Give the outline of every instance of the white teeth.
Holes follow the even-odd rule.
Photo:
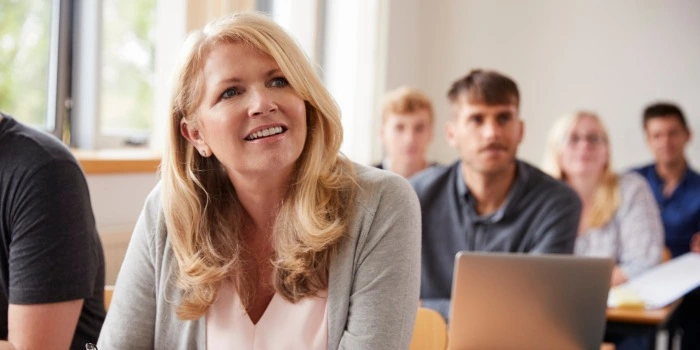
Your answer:
[[[275,135],[283,132],[283,128],[280,126],[276,127],[274,127],[258,131],[248,136],[249,141],[250,140],[254,140],[259,138],[264,137]]]

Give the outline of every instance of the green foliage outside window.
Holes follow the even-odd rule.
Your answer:
[[[46,114],[47,108],[51,14],[51,1],[41,0],[0,0],[0,110],[26,123],[38,126],[46,126]]]
[[[102,43],[103,47],[101,119],[103,132],[116,131],[146,131],[150,129],[153,116],[153,85],[155,74],[155,13],[156,9],[154,0],[104,0],[104,22]]]

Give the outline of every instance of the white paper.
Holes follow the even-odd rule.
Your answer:
[[[644,302],[646,309],[652,309],[661,308],[671,303],[680,298],[700,285],[700,254],[694,253],[688,253],[657,266],[647,271],[636,278],[615,288],[614,290],[622,290],[636,293]],[[610,292],[608,302],[608,306],[615,307],[615,301],[610,296],[616,293]]]

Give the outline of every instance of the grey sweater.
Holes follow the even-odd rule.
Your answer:
[[[359,189],[354,202],[354,212],[347,235],[330,266],[328,297],[328,349],[406,349],[410,343],[418,301],[420,278],[420,210],[417,198],[411,186],[402,178],[384,171],[356,165]],[[206,349],[206,330],[205,317],[192,321],[184,321],[177,318],[176,313],[180,291],[174,284],[174,272],[177,265],[164,224],[160,198],[160,185],[149,196],[136,226],[117,281],[111,305],[98,342],[99,349]],[[280,348],[284,348],[284,340],[280,338]]]

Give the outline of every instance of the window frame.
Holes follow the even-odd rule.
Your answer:
[[[51,32],[49,63],[49,74],[48,81],[46,121],[45,126],[48,132],[63,140],[65,135],[63,127],[68,119],[71,107],[70,101],[71,89],[71,43],[72,30],[71,26],[72,18],[72,0],[52,0]]]
[[[154,118],[151,131],[148,135],[138,134],[123,135],[102,132],[100,127],[103,16],[103,0],[52,0],[48,77],[46,118],[43,128],[73,148],[90,150],[124,148],[127,140],[147,136],[150,149],[160,149],[164,136],[165,118]],[[154,87],[153,116],[167,114],[169,84],[173,61],[170,57],[176,54],[187,33],[214,19],[235,10],[270,9],[272,0],[156,0],[157,21],[170,16],[165,28],[157,28],[157,33],[168,33],[169,37],[156,45],[156,82]]]

